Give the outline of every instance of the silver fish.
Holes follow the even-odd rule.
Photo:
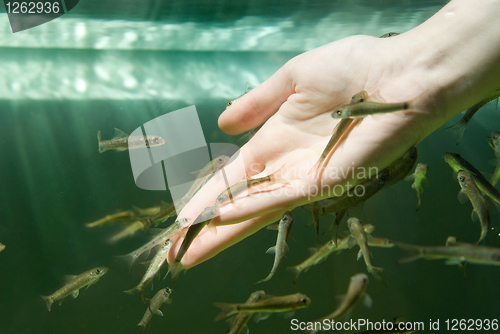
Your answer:
[[[46,303],[48,310],[51,311],[51,306],[55,301],[59,301],[59,304],[62,304],[63,299],[69,295],[70,295],[74,298],[78,297],[80,289],[86,286],[89,286],[97,282],[102,276],[108,272],[108,267],[97,267],[83,273],[79,275],[69,275],[65,277],[66,283],[64,286],[52,294],[48,296],[40,296]]]
[[[149,302],[149,304],[143,317],[137,326],[142,327],[141,334],[145,333],[146,328],[149,322],[154,314],[161,316],[164,314],[158,308],[163,304],[170,304],[172,300],[169,297],[173,290],[167,287],[159,290]]]
[[[239,312],[232,320],[232,324],[230,328],[226,334],[240,334],[242,330],[246,325],[253,314],[254,313],[248,312]],[[260,291],[253,292],[247,300],[245,304],[252,303],[259,301],[266,293],[262,290],[258,290]]]
[[[424,258],[428,260],[446,259],[446,264],[453,265],[467,263],[500,266],[500,248],[481,246],[461,242],[457,242],[454,237],[449,237],[446,246],[421,246],[411,245],[399,242],[395,242],[395,244],[406,252],[406,254],[398,260],[398,263],[407,263],[415,260]]]
[[[260,301],[251,303],[233,304],[216,302],[213,304],[222,310],[215,319],[217,321],[226,317],[242,312],[249,312],[253,313],[262,312],[267,312],[271,313],[280,312],[287,312],[306,307],[310,304],[311,300],[304,294],[297,293],[292,295],[280,296],[263,296]]]
[[[159,146],[165,144],[165,140],[159,136],[150,135],[146,136],[130,136],[121,130],[115,128],[115,133],[114,137],[110,140],[101,140],[101,133],[99,130],[97,136],[98,140],[99,152],[102,153],[108,150],[116,150],[121,151],[131,149]]]
[[[426,173],[428,169],[428,167],[426,164],[418,163],[416,167],[415,172],[412,174],[407,176],[405,179],[407,181],[413,180],[412,186],[411,187],[416,190],[417,194],[417,211],[419,210],[421,202],[421,197],[420,197],[423,192],[423,184],[428,185],[429,183],[426,177]]]
[[[140,295],[141,299],[143,299],[143,292],[146,286],[151,282],[165,262],[169,251],[172,245],[172,240],[167,240],[162,246],[150,263],[149,267],[141,280],[137,286],[132,289],[123,292],[130,294],[135,294]]]
[[[366,288],[368,283],[368,277],[364,273],[360,273],[351,277],[347,292],[345,297],[343,301],[339,307],[335,311],[321,319],[315,322],[322,322],[326,320],[336,321],[344,316],[350,312],[354,307],[358,301],[365,293]],[[371,300],[365,294],[366,298],[365,303],[371,306]],[[310,333],[314,334],[318,331],[313,329]]]
[[[89,228],[95,227],[109,222],[113,222],[119,220],[124,220],[131,219],[135,217],[135,214],[131,211],[125,211],[118,213],[114,214],[105,216],[105,217],[91,223],[87,223],[85,226]]]
[[[271,271],[267,277],[257,282],[256,284],[270,280],[273,277],[277,270],[285,253],[289,249],[286,242],[289,234],[294,220],[290,211],[285,212],[278,225],[278,233],[276,245],[269,248],[266,253],[274,253],[275,257],[273,265]]]
[[[481,234],[479,240],[476,242],[478,243],[484,239],[488,231],[490,224],[490,218],[486,203],[471,174],[462,170],[458,172],[457,176],[461,189],[459,193],[458,197],[461,203],[465,203],[469,199],[474,209],[472,213],[472,218],[478,217],[481,225]]]
[[[492,177],[491,178],[490,183],[494,186],[497,184],[500,179],[500,132],[499,132],[494,131],[487,139],[490,146],[491,146],[495,153],[496,158],[499,159],[497,162],[495,170]]]
[[[383,279],[380,274],[383,270],[383,268],[374,267],[371,263],[368,241],[372,237],[366,234],[360,222],[357,218],[353,217],[348,219],[348,226],[353,238],[349,240],[349,245],[350,249],[356,242],[359,246],[360,250],[358,254],[358,259],[363,256],[368,272],[372,274],[378,281],[384,285],[386,285]]]

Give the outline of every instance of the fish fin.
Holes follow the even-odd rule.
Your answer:
[[[161,310],[157,309],[154,313],[155,315],[162,316],[163,318],[163,314]]]
[[[285,252],[289,252],[290,250],[288,245],[285,241],[284,246],[284,250]]]
[[[427,177],[423,177],[422,182],[422,184],[426,186],[430,186],[430,182],[428,181]]]
[[[367,308],[371,308],[373,304],[373,301],[371,297],[366,293],[364,293],[363,300],[364,298],[363,302],[364,306],[369,307]]]
[[[72,298],[77,298],[79,294],[79,289],[75,289],[77,290],[72,291],[70,295],[71,295]]]
[[[446,261],[445,262],[446,265],[460,265],[464,263],[464,260],[460,259],[456,259],[458,258],[454,259],[450,259]]]
[[[74,280],[77,276],[78,275],[64,275],[64,280],[65,284],[66,284]]]
[[[411,174],[407,176],[403,179],[406,181],[410,181],[414,179],[415,178],[415,174]],[[413,188],[413,185],[412,186]]]
[[[138,256],[133,255],[135,254],[130,253],[128,254],[119,256],[115,256],[116,259],[122,260],[126,262],[128,266],[130,272],[132,267],[135,262],[142,254]],[[148,249],[148,253],[147,255],[149,256],[150,249],[149,251]]]
[[[266,229],[271,230],[279,230],[279,224],[270,224],[272,225],[268,225],[266,228]]]
[[[373,242],[374,240],[373,236],[370,234],[366,234],[365,232],[367,240],[368,241]]]
[[[287,312],[283,313],[283,317],[286,319],[293,317],[294,313],[295,315],[295,310],[294,310]]]
[[[212,303],[217,307],[221,308],[221,312],[216,316],[215,321],[218,321],[222,319],[237,313],[236,308],[233,304],[217,302]]]
[[[370,266],[368,269],[368,270],[382,285],[387,286],[387,285],[384,279],[382,278],[381,273],[382,273],[384,269],[379,267]]]
[[[462,138],[467,125],[467,122],[466,122],[463,117],[462,119],[453,125],[445,129],[448,130],[449,130],[455,134],[456,145],[457,144],[458,146]]]
[[[468,198],[466,194],[463,190],[460,190],[457,195],[457,197],[460,203],[463,204],[467,202],[468,200]]]
[[[98,141],[98,145],[99,153],[101,153],[107,150],[101,147],[101,132],[99,129],[97,136]]]
[[[456,237],[452,236],[449,236],[446,241],[446,246],[452,246],[457,244],[457,242]]]
[[[293,281],[294,285],[297,281],[299,276],[302,271],[298,266],[294,266],[292,267],[287,267],[285,270],[289,272],[292,276]]]
[[[273,173],[272,176],[271,182],[276,183],[289,184],[289,182],[282,177],[283,169],[286,164],[283,164],[280,168]]]
[[[476,210],[474,209],[471,214],[471,218],[473,222],[479,222],[480,218],[479,220],[479,216]]]
[[[268,254],[275,254],[276,250],[276,248],[277,247],[273,246],[269,248],[268,249],[266,252]]]
[[[352,248],[357,244],[355,238],[351,235],[348,240],[348,248],[350,249]]]
[[[249,92],[256,87],[252,85],[248,82],[246,82],[245,87],[245,94]]]
[[[395,242],[396,245],[406,252],[406,254],[401,257],[397,262],[399,264],[407,263],[419,259],[423,257],[423,253],[422,252],[421,247],[402,243],[398,242]]]
[[[357,255],[357,259],[358,261],[362,258],[363,254],[362,250],[360,249]]]
[[[172,299],[170,298],[166,298],[163,303],[166,304],[171,304],[172,303]]]
[[[259,322],[260,320],[264,320],[270,317],[273,314],[270,312],[259,312],[254,315],[254,320],[255,322]]]
[[[116,139],[121,138],[128,137],[129,135],[123,131],[117,128],[113,129],[115,130],[114,135],[112,139]]]
[[[255,285],[260,283],[265,282],[269,280],[273,277],[274,274],[271,272],[270,272],[267,277],[253,284]]]
[[[45,301],[47,308],[49,312],[51,311],[51,307],[54,301],[50,296],[44,296],[40,295],[41,298]]]

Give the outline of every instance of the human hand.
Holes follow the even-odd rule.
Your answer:
[[[229,204],[221,208],[219,216],[213,219],[211,223],[217,226],[217,234],[202,230],[181,261],[184,267],[188,268],[206,260],[280,218],[284,212],[298,206],[332,196],[329,191],[340,186],[348,188],[355,184],[360,171],[376,168],[380,171],[448,120],[452,116],[440,113],[433,107],[432,92],[428,92],[429,85],[412,61],[414,57],[405,47],[407,42],[404,35],[383,39],[366,36],[354,36],[340,40],[302,54],[290,60],[269,79],[239,99],[219,117],[219,127],[228,134],[237,135],[265,123],[253,138],[242,147],[236,159],[223,169],[231,186],[246,176],[253,178],[268,175],[280,169],[282,177],[288,181],[287,185],[266,183],[250,189],[251,196],[242,195],[236,198],[235,205]],[[404,102],[413,100],[414,109],[366,117],[350,131],[346,140],[336,147],[323,172],[316,177],[314,173],[308,173],[323,151],[338,120],[332,118],[331,113],[336,107],[349,103],[352,96],[365,89],[372,100],[382,102]],[[228,187],[219,172],[195,195],[179,214],[178,219],[187,218],[195,219],[205,207],[213,206],[218,195]],[[183,238],[177,238],[169,255],[169,263],[173,261]]]

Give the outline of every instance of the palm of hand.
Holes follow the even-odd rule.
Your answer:
[[[351,169],[384,168],[440,125],[441,120],[432,116],[427,107],[411,112],[401,112],[367,117],[352,129],[345,141],[336,147],[323,173],[315,177],[315,173],[308,174],[324,149],[338,120],[331,118],[331,111],[338,106],[349,103],[351,96],[363,90],[380,100],[380,95],[388,102],[399,102],[408,101],[420,95],[425,89],[424,84],[394,56],[393,42],[366,36],[354,36],[324,46],[301,55],[291,60],[271,78],[236,102],[221,116],[219,123],[222,129],[231,134],[238,134],[269,120],[240,151],[239,162],[227,167],[226,172],[233,182],[241,179],[245,174],[250,177],[263,176],[273,173],[281,168],[282,176],[290,183],[277,189],[249,196],[221,210],[222,214],[212,221],[218,225],[235,224],[230,226],[218,227],[216,235],[202,231],[183,259],[183,264],[188,267],[207,259],[281,217],[284,211],[306,203],[321,198],[320,188],[346,184],[349,179],[340,175]],[[180,214],[179,218],[189,217],[194,218],[207,206],[213,205],[215,197],[227,187],[220,177],[214,177],[191,201]],[[173,249],[181,245],[178,239]],[[322,198],[330,197],[324,192]]]

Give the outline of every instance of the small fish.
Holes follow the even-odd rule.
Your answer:
[[[167,287],[158,291],[149,302],[149,304],[143,317],[137,326],[142,327],[141,334],[145,333],[146,328],[154,314],[161,316],[163,316],[163,314],[159,309],[162,304],[169,304],[173,301],[169,297],[173,290]]]
[[[371,306],[371,300],[365,293],[366,288],[368,283],[368,278],[365,273],[360,273],[351,277],[347,292],[343,301],[339,307],[335,311],[323,318],[316,321],[322,322],[325,320],[336,321],[340,319],[349,313],[354,307],[360,298],[364,295],[365,297],[365,303],[367,306]],[[309,333],[315,334],[318,330],[314,330]]]
[[[246,325],[253,314],[254,313],[248,312],[240,312],[232,319],[232,323],[231,327],[226,334],[240,334],[242,330]],[[266,293],[262,290],[258,290],[260,291],[253,292],[247,300],[245,304],[254,303],[260,300]]]
[[[399,35],[401,33],[394,32],[391,32],[384,34],[378,38],[388,38],[390,37]]]
[[[335,240],[330,240],[319,248],[311,248],[312,254],[304,261],[298,265],[291,267],[285,268],[293,275],[293,281],[295,284],[301,272],[306,272],[309,268],[322,262],[333,252],[342,250],[348,248],[348,241],[351,237],[349,236],[344,238],[337,243],[337,246],[334,241]],[[373,225],[368,224],[363,226],[366,233],[371,233],[374,229]],[[386,244],[386,241],[378,241],[378,244]]]
[[[144,253],[161,244],[164,243],[178,233],[183,229],[189,225],[190,219],[185,218],[176,221],[156,235],[153,239],[137,249],[125,255],[118,257],[125,260],[129,265],[129,270],[133,265],[136,260]]]
[[[468,263],[486,265],[491,265],[500,266],[500,248],[481,246],[456,241],[455,237],[449,237],[446,246],[419,246],[411,245],[399,242],[394,243],[407,253],[397,261],[401,264],[411,262],[415,260],[424,258],[430,260],[445,259],[447,265],[454,265]]]
[[[115,213],[117,214],[108,215],[103,218],[91,223],[87,223],[85,226],[89,228],[105,224],[106,223],[115,221],[120,220],[124,220],[131,219],[135,217],[134,213],[130,211],[123,211],[125,212]]]
[[[226,109],[232,105],[234,103],[240,98],[252,90],[256,86],[253,86],[249,83],[247,82],[245,86],[245,93],[239,96],[235,99],[228,102],[226,106]]]
[[[154,215],[141,220],[144,226],[144,229],[147,230],[150,226],[154,224],[156,226],[162,222],[166,221],[167,219],[176,213],[176,207],[174,203],[167,203],[163,201],[161,201],[161,208],[159,212]]]
[[[456,134],[456,142],[458,146],[460,142],[467,125],[476,112],[481,108],[487,103],[499,97],[500,97],[500,89],[487,96],[482,100],[473,106],[468,109],[463,117],[460,121],[453,125],[445,129],[453,130]]]
[[[500,205],[500,192],[492,186],[490,182],[473,166],[467,161],[458,154],[450,153],[445,153],[444,158],[445,160],[456,173],[462,170],[469,172],[472,176],[477,186],[481,192],[486,194],[490,199],[496,203],[496,205]]]
[[[213,207],[206,207],[202,212],[189,227],[187,232],[181,245],[177,253],[174,263],[170,267],[165,277],[170,273],[172,273],[172,278],[175,280],[177,276],[183,269],[181,262],[182,259],[185,254],[196,237],[201,231],[204,227],[208,225],[212,219],[216,217],[219,213],[217,207],[211,206]]]
[[[412,109],[413,101],[404,102],[398,103],[383,103],[367,101],[357,103],[344,105],[335,109],[332,113],[332,118],[350,118],[363,117],[369,115],[399,111]]]
[[[277,270],[286,251],[288,251],[288,247],[286,242],[292,226],[294,220],[290,211],[285,212],[278,225],[278,233],[276,245],[269,248],[266,253],[274,253],[275,255],[273,266],[269,275],[265,278],[254,284],[256,284],[270,280],[273,277]]]
[[[206,166],[202,168],[198,174],[196,179],[193,183],[190,189],[182,199],[187,203],[202,186],[208,179],[209,177],[226,165],[230,158],[229,156],[221,155],[209,162]]]
[[[59,301],[59,304],[62,304],[63,299],[69,295],[75,298],[79,295],[79,290],[84,287],[87,286],[87,287],[97,282],[102,276],[108,272],[108,267],[97,267],[83,273],[79,275],[69,275],[65,277],[66,282],[64,286],[52,294],[48,296],[40,296],[46,303],[48,310],[51,311],[51,306],[55,301]]]
[[[461,188],[461,190],[458,195],[458,197],[461,203],[464,203],[469,199],[474,209],[472,213],[472,218],[475,222],[476,215],[478,217],[481,225],[481,234],[479,239],[476,244],[484,239],[488,231],[490,224],[490,218],[486,203],[481,193],[473,179],[470,173],[462,170],[457,173],[457,178]]]
[[[133,208],[139,215],[140,216],[152,216],[156,214],[160,211],[161,207],[162,206],[156,206],[143,209],[140,208],[136,206],[133,206]]]
[[[499,132],[494,131],[487,139],[490,146],[491,146],[495,153],[496,158],[499,159],[496,164],[496,167],[490,182],[494,187],[497,184],[500,179],[500,132]]]
[[[413,180],[413,183],[411,187],[416,190],[417,196],[417,211],[419,210],[421,202],[421,195],[423,192],[423,188],[422,184],[428,185],[429,183],[426,177],[426,173],[428,169],[428,167],[426,164],[418,163],[416,167],[415,172],[412,174],[407,176],[405,179],[407,181]]]
[[[378,281],[384,285],[386,284],[380,274],[383,270],[383,268],[374,267],[371,263],[370,257],[371,253],[369,251],[368,241],[373,238],[365,232],[360,222],[357,218],[353,217],[348,219],[348,226],[350,231],[353,238],[349,240],[349,249],[356,243],[360,246],[360,250],[358,254],[358,259],[363,256],[368,272],[372,274]]]
[[[133,235],[134,234],[138,231],[144,229],[144,226],[141,220],[136,220],[111,237],[108,240],[109,243],[114,243],[120,240]]]
[[[165,262],[169,251],[172,245],[172,240],[167,240],[161,247],[159,251],[155,255],[151,261],[149,266],[146,272],[141,280],[137,286],[132,289],[124,291],[125,293],[134,295],[139,295],[144,302],[143,292],[146,286],[151,282]]]
[[[350,118],[346,118],[341,120],[335,127],[331,137],[325,148],[321,154],[318,160],[315,164],[311,169],[308,174],[311,174],[314,170],[316,176],[323,166],[325,160],[333,151],[334,146],[336,145],[343,136],[346,131],[353,122],[354,120]],[[350,104],[360,103],[366,101],[369,97],[367,92],[364,90],[354,95],[351,99]]]
[[[165,144],[165,140],[159,136],[151,135],[153,136],[130,136],[121,130],[115,128],[115,133],[114,137],[110,140],[101,140],[101,133],[99,130],[97,135],[99,147],[99,152],[102,153],[108,150],[113,150],[124,151],[122,150],[159,146]]]
[[[248,312],[252,313],[263,312],[270,313],[295,311],[293,310],[306,307],[312,302],[306,295],[299,293],[283,296],[272,296],[266,295],[261,297],[261,300],[253,303],[234,304],[215,302],[214,305],[222,309],[222,310],[215,319],[217,321],[226,317],[242,312]]]
[[[4,244],[0,243],[0,252],[4,250],[6,247]]]
[[[282,167],[275,172],[275,173],[262,177],[254,179],[249,179],[239,182],[223,191],[216,199],[215,206],[219,207],[229,201],[230,201],[234,204],[233,199],[240,194],[246,190],[254,186],[267,182],[287,184],[289,183],[281,176]]]

